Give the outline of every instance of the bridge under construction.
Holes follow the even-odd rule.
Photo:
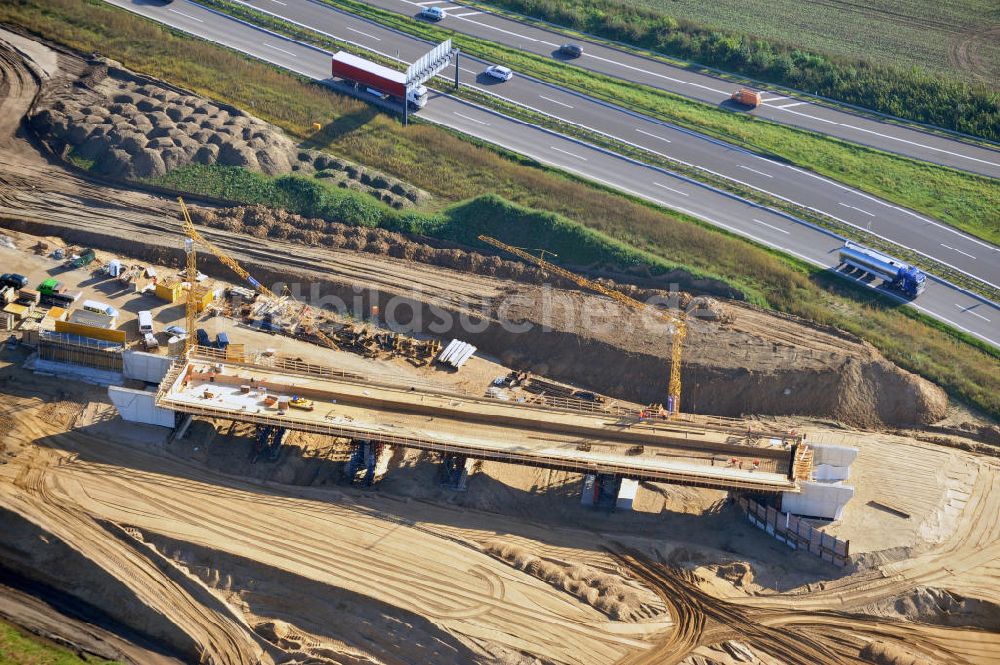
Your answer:
[[[155,399],[156,406],[176,412],[253,424],[279,441],[285,431],[310,432],[384,446],[402,446],[476,459],[695,486],[761,492],[797,492],[799,479],[809,479],[811,455],[799,436],[783,432],[748,429],[746,425],[724,419],[683,416],[668,420],[615,404],[599,404],[573,400],[562,403],[519,403],[453,392],[425,383],[403,383],[400,377],[367,376],[272,356],[248,355],[234,357],[197,347],[188,358],[177,361],[163,379]],[[309,401],[307,409],[295,408],[293,397]]]

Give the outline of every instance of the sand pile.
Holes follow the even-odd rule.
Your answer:
[[[651,617],[656,613],[649,603],[645,601],[641,592],[625,584],[620,577],[601,572],[587,566],[578,565],[569,566],[549,561],[532,554],[525,548],[494,539],[483,546],[485,552],[527,573],[575,596],[617,621],[637,621]]]
[[[273,176],[292,173],[311,174],[345,188],[364,191],[398,209],[427,198],[427,194],[392,177],[314,150],[301,150],[281,130],[241,110],[168,87],[124,69],[112,61],[93,59],[75,86],[48,89],[30,118],[30,127],[45,141],[105,176],[134,180],[155,179],[177,168],[195,164],[239,167]]]
[[[865,646],[860,653],[861,657],[877,665],[932,665],[932,661],[915,655],[903,647],[895,644],[876,641]]]

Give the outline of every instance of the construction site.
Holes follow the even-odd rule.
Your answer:
[[[102,76],[80,55],[4,29],[0,33],[0,328],[4,343],[0,356],[0,620],[91,658],[125,663],[603,665],[611,664],[984,665],[1000,662],[1000,427],[952,400],[937,386],[896,366],[855,336],[721,296],[715,286],[688,295],[594,277],[558,265],[544,253],[480,235],[485,251],[387,231],[318,222],[261,206],[240,207],[84,172],[65,156],[73,113],[98,125],[97,95],[157,95],[156,84],[104,65]],[[365,190],[400,209],[422,202],[425,194],[396,181],[380,191],[372,177]],[[284,165],[297,148],[283,137],[271,138],[258,164]],[[319,229],[340,241],[303,241],[287,229]],[[170,93],[175,109],[198,109],[206,100]],[[232,109],[225,116],[257,131],[272,130]],[[672,308],[648,304],[659,296],[679,299]],[[121,107],[107,122],[136,122]]]

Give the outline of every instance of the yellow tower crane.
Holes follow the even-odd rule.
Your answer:
[[[246,281],[258,292],[273,301],[278,301],[279,297],[253,277],[237,262],[209,241],[198,231],[194,225],[189,212],[182,198],[178,197],[184,220],[183,229],[189,237],[185,242],[185,249],[187,256],[187,277],[191,286],[186,311],[186,329],[188,334],[185,346],[185,353],[189,352],[193,344],[192,337],[197,307],[193,294],[197,276],[195,243],[202,245],[218,258],[221,262]],[[337,350],[337,344],[315,326],[312,332],[329,348]],[[308,305],[304,304],[300,313],[300,320],[307,310]]]
[[[651,307],[620,292],[559,267],[516,247],[511,246],[487,235],[480,235],[479,240],[515,255],[548,271],[572,282],[582,287],[604,295],[630,308],[642,311],[650,310],[660,318],[672,324],[674,331],[672,338],[670,377],[669,375],[667,410],[671,417],[680,412],[681,380],[681,365],[683,344],[687,331],[687,325],[685,315],[682,308],[675,314]]]

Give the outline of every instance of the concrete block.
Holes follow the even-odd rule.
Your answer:
[[[131,389],[118,386],[109,386],[108,391],[109,397],[123,419],[127,421],[173,428],[176,423],[176,415],[174,411],[156,406],[155,401],[155,393],[142,390]]]
[[[848,502],[854,495],[854,488],[847,485],[806,481],[800,481],[801,492],[797,493],[782,492],[782,510],[795,515],[828,519],[840,519],[844,508]]]
[[[636,496],[639,485],[639,480],[623,478],[621,482],[616,502],[616,509],[621,510],[632,510],[634,501]]]

